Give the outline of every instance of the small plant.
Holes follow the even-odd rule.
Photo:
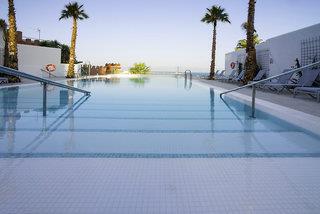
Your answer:
[[[129,71],[132,74],[149,74],[151,71],[150,67],[146,66],[146,64],[144,63],[136,63],[133,65],[134,66],[130,68]]]

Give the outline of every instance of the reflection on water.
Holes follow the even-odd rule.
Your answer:
[[[130,80],[130,82],[134,83],[135,86],[142,87],[147,83],[149,82],[149,78],[144,76],[140,76],[142,77],[136,77],[128,79]]]
[[[74,111],[89,98],[84,96],[79,99],[75,102],[74,97],[75,92],[70,90],[59,90],[55,88],[48,90],[48,112],[56,112],[61,111],[60,116],[55,116],[55,119],[50,118],[50,114],[48,114],[49,118],[43,117],[38,118],[37,113],[42,112],[42,108],[38,107],[42,105],[42,96],[38,96],[42,89],[39,87],[34,87],[30,88],[26,87],[21,88],[17,87],[11,87],[0,89],[0,140],[6,143],[6,148],[0,145],[7,153],[11,153],[15,152],[15,143],[16,126],[18,121],[23,117],[25,117],[21,123],[27,124],[26,128],[32,127],[38,123],[40,127],[38,134],[31,138],[27,137],[24,140],[26,145],[23,150],[28,151],[33,150],[36,145],[40,144],[51,135],[54,130],[56,130],[67,118],[69,121],[69,129],[72,133],[74,129]],[[74,145],[73,136],[70,136],[70,139],[66,148],[73,147]],[[69,86],[75,86],[75,81],[66,81]],[[31,117],[29,125],[28,123],[28,115],[35,115]],[[25,98],[33,100],[31,103]],[[55,97],[58,93],[59,97]],[[64,111],[60,110],[67,109]]]
[[[0,114],[1,118],[0,119],[0,139],[2,139],[3,138],[5,134],[7,134],[8,144],[7,148],[8,152],[12,152],[14,149],[14,144],[15,138],[14,131],[10,131],[6,132],[6,129],[11,130],[15,130],[16,125],[16,121],[20,119],[21,118],[21,114],[17,110],[17,103],[18,99],[19,87],[8,87],[10,88],[5,88],[1,90],[0,91],[0,101],[1,99],[0,107],[0,111],[2,111]]]
[[[185,78],[184,87],[186,90],[191,90],[192,86],[192,75],[191,74],[189,75],[185,74]]]
[[[214,116],[215,112],[214,110],[215,104],[215,93],[213,88],[208,89],[210,90],[210,109],[211,113],[210,114],[211,118],[210,122],[211,120],[211,129],[213,132],[214,128],[214,124],[215,114]]]
[[[120,83],[120,78],[114,77],[110,78],[105,78],[104,80],[105,84],[111,85],[115,85]]]
[[[84,89],[87,88],[89,88],[93,86],[93,84],[99,83],[103,83],[103,82],[107,85],[115,85],[120,83],[121,79],[116,77],[109,78],[103,77],[101,77],[97,76],[99,77],[94,77],[81,79],[77,81],[77,86]]]

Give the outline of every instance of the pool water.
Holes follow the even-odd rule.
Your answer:
[[[242,103],[227,97],[223,101],[219,97],[219,91],[189,80],[185,81],[184,77],[174,76],[151,75],[138,78],[94,78],[75,81],[67,81],[66,84],[91,91],[91,96],[86,98],[80,93],[49,86],[48,91],[48,110],[47,117],[42,117],[42,89],[40,85],[33,85],[5,88],[0,89],[0,157],[141,157],[145,158],[178,157],[308,157],[320,157],[320,137],[272,116],[264,112],[258,111],[255,119],[250,117],[251,111],[249,107]]]

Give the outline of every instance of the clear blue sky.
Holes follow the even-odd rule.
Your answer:
[[[248,0],[121,0],[79,0],[84,6],[91,19],[83,21],[79,25],[77,55],[79,60],[89,60],[96,64],[103,64],[107,62],[119,62],[126,66],[138,61],[142,61],[154,66],[182,66],[205,69],[209,68],[212,34],[211,27],[200,22],[206,8],[216,4],[225,7],[233,24],[218,24],[217,53],[217,68],[224,68],[224,54],[233,50],[238,40],[246,36],[240,28],[241,23],[246,20]],[[265,39],[315,24],[320,23],[319,11],[320,5],[320,0],[257,0],[256,17],[256,28],[261,38]],[[67,0],[15,0],[18,29],[24,31],[24,36],[31,37],[37,37],[36,29],[40,27],[42,39],[56,39],[69,45],[71,32],[71,20],[58,21],[60,12]],[[7,0],[0,0],[0,17],[7,19]]]

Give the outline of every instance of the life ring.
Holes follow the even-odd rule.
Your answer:
[[[47,64],[49,65],[45,65],[47,66],[45,67],[48,72],[54,72],[56,70],[56,66],[53,64]]]
[[[235,62],[231,62],[230,66],[233,70],[234,69],[236,65]]]

